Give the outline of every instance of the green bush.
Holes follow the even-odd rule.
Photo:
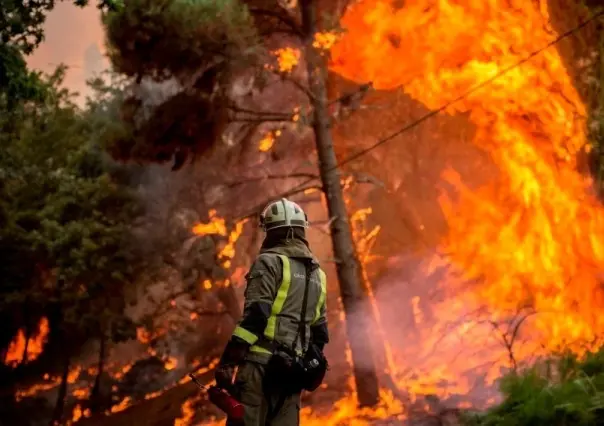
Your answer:
[[[502,379],[500,387],[503,397],[503,402],[484,413],[467,414],[463,423],[468,426],[583,426],[604,425],[604,348],[599,351],[588,354],[580,360],[574,355],[567,354],[537,365],[522,373],[512,373]]]

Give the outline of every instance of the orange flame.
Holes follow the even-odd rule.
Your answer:
[[[168,357],[164,362],[164,365],[165,369],[169,371],[175,369],[178,365],[178,361],[176,358],[172,357]]]
[[[8,351],[5,357],[5,364],[15,367],[24,359],[24,354],[26,350],[26,341],[25,334],[21,328],[17,333],[17,334],[11,342],[9,346]]]
[[[286,47],[275,50],[274,54],[277,58],[278,66],[279,71],[286,73],[290,72],[298,65],[301,53],[299,49],[294,48],[290,47]]]
[[[77,399],[83,400],[87,399],[90,395],[90,388],[82,388],[80,389],[75,389],[72,393],[73,396]]]
[[[46,343],[49,332],[49,323],[47,318],[43,317],[39,323],[37,332],[33,338],[26,339],[24,330],[20,329],[10,344],[5,359],[5,364],[15,367],[23,361],[30,362],[34,360],[40,356],[43,350],[44,344]]]
[[[131,364],[127,364],[120,367],[118,371],[114,372],[112,376],[116,379],[121,380],[131,369],[133,365],[132,362]]]
[[[269,132],[261,139],[259,143],[258,148],[261,152],[266,152],[270,150],[274,144],[275,140],[274,136],[272,132]]]
[[[131,397],[127,396],[117,404],[111,407],[110,412],[113,413],[121,412],[127,408],[131,405]]]
[[[78,379],[82,370],[82,366],[76,366],[75,368],[69,371],[67,378],[67,382],[70,384],[74,384]]]
[[[60,384],[61,380],[60,377],[51,378],[47,376],[42,383],[38,383],[30,387],[25,389],[21,389],[16,392],[15,397],[16,401],[20,401],[25,398],[30,397],[42,392],[47,391],[56,387]]]
[[[227,234],[226,223],[224,219],[217,216],[217,211],[213,209],[209,211],[210,222],[206,224],[202,223],[197,224],[193,227],[192,232],[197,235],[201,236],[215,234],[224,236]]]
[[[74,407],[72,414],[72,420],[71,418],[72,423],[76,423],[77,422],[83,418],[90,417],[91,411],[87,409],[82,410],[81,406],[78,404]]]
[[[222,268],[229,269],[231,265],[231,261],[235,255],[235,244],[243,231],[243,227],[247,220],[245,219],[236,223],[234,229],[229,233],[227,230],[225,219],[218,216],[216,210],[209,210],[210,222],[206,224],[201,223],[194,226],[192,230],[194,234],[202,236],[214,234],[226,236],[228,232],[228,241],[218,254],[218,256],[222,261]],[[208,288],[208,285],[204,283],[204,287]]]
[[[226,269],[230,268],[231,264],[231,260],[235,257],[235,245],[241,235],[243,231],[244,226],[248,219],[245,219],[235,224],[235,228],[234,228],[229,235],[228,242],[219,254],[219,258],[224,259],[223,263],[223,267]]]
[[[329,50],[334,46],[338,39],[338,35],[333,32],[320,32],[315,34],[313,45],[314,48],[322,50]]]
[[[174,426],[189,426],[194,417],[195,413],[194,408],[194,404],[197,398],[187,400],[181,407],[182,416],[174,420]]]

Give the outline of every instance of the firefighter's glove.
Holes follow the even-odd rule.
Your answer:
[[[235,368],[243,362],[250,346],[249,344],[236,336],[233,336],[227,345],[216,369],[215,373],[216,385],[220,388],[228,390],[232,387],[235,370]]]
[[[228,391],[232,388],[233,384],[233,378],[235,371],[235,365],[219,365],[216,369],[215,374],[216,386],[219,388],[224,389]]]

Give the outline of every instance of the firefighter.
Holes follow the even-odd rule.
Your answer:
[[[303,389],[315,390],[323,379],[328,364],[323,355],[323,349],[329,340],[326,315],[326,277],[309,247],[305,234],[308,223],[307,216],[299,205],[284,198],[268,205],[261,214],[260,224],[265,232],[265,237],[259,254],[246,277],[245,303],[243,315],[224,351],[215,373],[217,386],[230,391],[244,406],[243,426],[299,426],[300,394]],[[238,370],[233,384],[234,371],[237,366]],[[226,425],[236,424],[230,419]]]

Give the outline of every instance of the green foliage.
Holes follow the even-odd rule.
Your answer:
[[[54,8],[55,0],[37,0],[29,2],[25,2],[21,0],[3,0],[0,9],[0,31],[1,43],[5,44],[9,44],[17,48],[26,54],[31,53],[39,44],[43,39],[43,31],[42,27],[47,13]]]
[[[158,80],[185,76],[218,63],[227,64],[236,59],[241,59],[255,42],[254,28],[246,8],[236,0],[132,0],[117,11],[108,13],[105,18],[110,57],[116,70],[132,77],[148,76]]]
[[[52,310],[61,312],[59,327],[70,334],[93,337],[114,323],[124,324],[128,322],[123,316],[126,293],[131,287],[138,263],[137,252],[131,242],[130,226],[139,211],[134,192],[127,187],[116,184],[109,171],[109,161],[93,142],[97,121],[92,111],[81,111],[70,102],[70,93],[60,89],[64,69],[59,69],[52,77],[40,79],[40,98],[35,102],[22,103],[11,111],[0,111],[0,141],[3,148],[0,155],[0,251],[4,256],[0,268],[3,279],[0,285],[0,317],[5,320],[0,345],[4,347],[24,321],[23,305],[32,306],[38,316]],[[120,326],[118,335],[123,338],[125,326]]]
[[[8,109],[12,109],[16,103],[31,99],[38,99],[41,95],[41,87],[38,74],[28,70],[27,66],[22,54],[16,47],[6,44],[0,44],[0,81],[4,82],[0,87],[0,99],[5,102]]]
[[[144,102],[135,98],[129,98],[120,105],[116,115],[119,126],[112,127],[104,136],[107,151],[116,159],[124,161],[133,160],[145,163],[158,163],[173,162],[173,169],[176,170],[182,166],[186,160],[205,153],[213,147],[227,121],[223,111],[204,96],[196,93],[181,92],[156,107],[152,108],[148,118],[144,120],[139,120],[140,113],[144,108]]]
[[[225,106],[223,90],[238,67],[253,63],[258,42],[252,19],[246,7],[237,0],[132,0],[117,10],[106,14],[104,18],[111,61],[116,71],[136,80],[131,91],[117,95],[112,111],[115,121],[122,124],[121,128],[114,126],[103,135],[106,147],[113,157],[121,161],[154,162],[159,163],[172,162],[174,170],[180,168],[186,161],[211,149],[221,133],[225,120]],[[156,87],[154,91],[166,93],[160,104],[147,98],[137,87],[144,77],[159,82],[171,79],[172,87]]]
[[[485,413],[468,415],[465,422],[467,426],[585,426],[604,424],[604,349],[594,353],[589,353],[581,360],[571,354],[566,354],[556,359],[536,366],[521,374],[513,373],[503,378],[501,382],[501,390],[504,398],[502,403]]]

